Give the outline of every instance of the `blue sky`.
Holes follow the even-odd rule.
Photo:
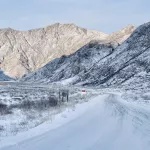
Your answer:
[[[114,31],[118,30],[124,27],[129,24],[132,24],[137,26],[146,22],[150,21],[150,10],[149,8],[150,4],[150,0],[0,0],[0,28],[5,28],[9,27],[20,30],[25,30],[42,27],[53,24],[58,22],[61,23],[74,23],[79,26],[91,29],[99,30],[106,33],[110,33]]]

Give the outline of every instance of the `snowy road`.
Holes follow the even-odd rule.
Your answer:
[[[140,105],[134,103],[130,103],[122,100],[118,94],[109,94],[105,96],[99,96],[93,100],[93,104],[88,106],[86,111],[73,120],[55,129],[49,131],[43,134],[38,136],[31,139],[26,140],[12,146],[3,147],[0,150],[150,150],[150,109],[145,107],[141,107]]]

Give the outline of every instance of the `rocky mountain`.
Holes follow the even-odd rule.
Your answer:
[[[150,86],[149,82],[150,80],[150,23],[146,23],[137,28],[127,40],[119,46],[115,48],[113,44],[101,44],[101,42],[96,42],[90,43],[85,46],[79,50],[75,53],[69,56],[64,56],[59,59],[55,59],[39,70],[33,73],[26,76],[23,80],[26,81],[47,81],[51,82],[62,81],[66,83],[85,85],[93,85],[97,86],[102,85],[107,87],[110,86],[115,86],[126,85],[134,87],[135,86],[143,86],[143,84],[146,86]]]
[[[109,35],[108,40],[111,41],[115,41],[120,44],[122,44],[126,39],[130,37],[131,33],[136,29],[135,26],[131,25],[128,25],[128,26],[116,32],[113,32],[113,33]]]
[[[56,58],[60,58],[63,55],[68,55],[72,54],[82,47],[88,43],[93,40],[97,40],[101,43],[108,43],[108,41],[116,46],[121,43],[134,31],[135,27],[129,26],[118,32],[108,35],[98,31],[88,30],[77,26],[73,24],[59,24],[59,23],[47,27],[33,30],[25,31],[17,31],[10,28],[2,29],[0,31],[0,62],[2,63],[2,67],[5,73],[10,76],[15,78],[19,78],[26,74],[34,71],[42,67],[49,62]]]

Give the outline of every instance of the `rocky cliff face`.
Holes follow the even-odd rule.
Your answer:
[[[34,71],[40,68],[50,61],[63,55],[68,55],[72,54],[82,47],[88,43],[93,40],[98,40],[102,43],[108,43],[108,41],[114,43],[116,46],[127,38],[133,31],[136,27],[131,27],[130,30],[122,30],[116,33],[109,35],[105,34],[101,32],[89,30],[82,28],[80,28],[73,24],[54,24],[54,25],[43,28],[33,30],[25,31],[17,31],[10,28],[0,30],[0,60],[2,63],[2,68],[6,74],[12,77],[19,78],[26,74]]]
[[[64,57],[59,58],[61,59],[56,59],[49,63],[45,66],[39,70],[27,76],[22,80],[33,81],[45,81],[54,82],[59,81],[68,82],[72,84],[103,86],[116,86],[125,85],[131,87],[143,86],[150,87],[150,82],[149,84],[150,76],[150,23],[142,25],[135,30],[132,34],[124,43],[117,47],[112,44],[102,44],[99,42],[91,43],[82,48],[74,54],[70,56]]]

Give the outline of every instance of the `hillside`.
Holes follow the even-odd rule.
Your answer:
[[[55,58],[59,58],[63,55],[68,55],[72,54],[82,47],[88,43],[93,40],[98,40],[102,43],[107,43],[108,41],[116,45],[120,44],[134,31],[135,27],[133,26],[129,26],[117,32],[110,35],[97,31],[89,30],[79,27],[73,24],[60,24],[58,23],[53,25],[43,28],[26,31],[17,31],[10,28],[2,29],[0,31],[0,61],[2,65],[3,70],[10,76],[15,78],[19,78],[26,74],[34,71],[42,67]]]
[[[102,84],[106,86],[119,85],[127,84],[132,86],[136,86],[140,84],[144,84],[143,81],[147,84],[149,84],[148,80],[150,68],[149,69],[150,63],[149,65],[150,55],[150,27],[150,23],[146,23],[137,28],[133,33],[128,40],[126,40],[123,44],[116,48],[114,52],[105,59],[92,68],[92,70],[88,73],[89,79],[85,81],[85,85],[98,85]]]
[[[90,43],[83,47],[75,53],[69,56],[65,56],[65,55],[60,58],[54,60],[50,62],[42,68],[24,77],[22,80],[26,81],[43,82],[53,82],[60,81],[71,78],[74,78],[75,81],[77,76],[77,79],[79,75],[83,75],[90,69],[99,61],[112,53],[114,49],[112,44],[99,44],[99,42],[98,41],[94,41]]]
[[[93,85],[97,86],[102,85],[107,87],[110,86],[128,85],[136,86],[140,86],[144,81],[146,86],[149,86],[149,74],[150,66],[149,62],[150,58],[149,59],[150,53],[150,23],[142,25],[136,29],[133,33],[124,43],[119,46],[115,48],[113,44],[102,44],[97,41],[88,44],[79,50],[75,54],[68,56],[64,56],[59,59],[55,59],[39,70],[31,74],[27,75],[28,76],[22,79],[25,81],[43,81],[54,82],[62,80],[62,81],[71,83],[72,84],[89,85]]]

